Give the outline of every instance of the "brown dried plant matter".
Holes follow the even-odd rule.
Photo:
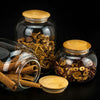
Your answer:
[[[18,87],[19,85],[18,79],[20,81],[21,85],[31,87],[41,88],[40,84],[36,83],[35,84],[32,80],[31,83],[27,77],[27,80],[26,80],[22,78],[19,79],[15,77],[12,77],[8,75],[8,77],[12,80],[13,80],[17,83]],[[24,77],[25,79],[25,76]]]
[[[18,65],[15,67],[16,62],[12,62],[7,66],[9,66],[7,71],[15,70],[18,66]],[[4,72],[3,68],[5,63],[1,61],[0,62],[0,71],[3,72]]]
[[[0,59],[0,82],[7,86],[7,87],[13,91],[16,91],[17,87],[18,85],[19,87],[18,80],[20,80],[21,84],[25,86],[39,87],[40,89],[40,85],[39,84],[31,83],[34,81],[36,73],[37,73],[38,69],[38,65],[34,62],[30,62],[25,65],[21,72],[22,73],[20,73],[21,67],[20,69],[21,62],[20,61],[17,65],[17,62],[21,54],[16,56],[9,62],[8,63],[7,68],[8,68],[5,72],[4,67],[6,67],[5,64],[7,62],[2,62]],[[19,72],[20,74],[19,76]]]
[[[16,83],[9,78],[1,72],[0,73],[0,82],[7,86],[9,88],[13,91],[16,91],[17,87]]]
[[[54,40],[54,36],[52,39],[47,35],[41,34],[41,32],[37,32],[39,33],[32,33],[32,36],[23,37],[19,39],[18,38],[18,43],[21,43],[34,50],[38,59],[40,63],[41,67],[46,69],[50,68],[51,65],[52,67],[52,63],[50,62],[53,62],[55,58],[54,53],[55,45]]]
[[[55,62],[55,70],[56,74],[60,75],[66,78],[71,82],[77,81],[75,82],[82,82],[87,81],[91,79],[95,76],[96,72],[96,68],[94,63],[92,63],[94,64],[88,67],[84,66],[84,65],[81,60],[73,60],[73,63],[70,65],[66,64],[66,61],[67,59],[63,60],[59,60]]]
[[[39,71],[37,69],[37,65],[33,65],[26,67],[22,69],[21,74],[29,74]]]

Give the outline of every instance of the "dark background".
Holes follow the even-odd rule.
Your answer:
[[[0,37],[4,37],[9,39],[14,40],[15,32],[15,27],[18,20],[22,17],[21,13],[26,10],[33,9],[39,9],[47,11],[51,13],[51,19],[55,22],[56,26],[57,40],[57,47],[60,48],[62,47],[62,44],[65,40],[70,39],[83,39],[91,43],[94,50],[98,58],[98,65],[97,72],[96,76],[91,82],[82,84],[70,84],[67,89],[63,93],[59,94],[50,94],[46,93],[39,89],[29,89],[22,92],[13,93],[5,90],[0,87],[0,100],[6,100],[4,99],[14,100],[12,99],[19,100],[23,100],[21,99],[28,100],[32,100],[30,99],[37,100],[55,100],[53,99],[60,100],[74,100],[72,99],[79,100],[97,100],[97,97],[99,100],[100,88],[100,67],[99,63],[100,55],[99,49],[100,51],[100,34],[100,9],[99,2],[95,1],[86,1],[80,0],[81,2],[74,0],[75,1],[68,0],[70,1],[58,0],[53,1],[41,0],[42,1],[36,0],[31,1],[29,0],[27,1],[22,1],[24,2],[18,1],[2,1],[0,4]]]

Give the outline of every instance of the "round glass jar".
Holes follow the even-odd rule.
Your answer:
[[[64,42],[63,44],[63,48],[56,53],[55,69],[56,74],[64,77],[68,79],[70,83],[71,82],[86,82],[94,78],[95,74],[96,74],[97,58],[95,54],[90,48],[91,48],[91,44],[83,40],[72,39],[74,40],[69,40]]]
[[[0,84],[3,88],[14,91],[18,91],[26,89],[31,87],[28,85],[26,85],[30,82],[32,83],[37,82],[38,79],[40,75],[40,71],[41,71],[40,65],[36,57],[34,51],[30,49],[23,45],[16,42],[5,39],[1,39],[0,37]]]
[[[50,13],[46,12],[47,11],[37,10],[26,10],[28,11],[24,11],[22,14],[24,18],[19,21],[16,26],[17,39],[18,43],[19,43],[23,44],[32,49],[33,49],[40,63],[41,67],[41,74],[45,74],[49,72],[52,68],[52,66],[54,63],[55,58],[54,54],[55,48],[55,32],[54,23],[49,20],[48,18],[50,17]]]

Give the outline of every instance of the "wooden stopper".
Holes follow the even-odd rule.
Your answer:
[[[13,91],[16,91],[17,88],[16,83],[9,78],[1,72],[0,73],[0,82],[1,82]]]
[[[25,17],[35,19],[42,19],[50,17],[50,13],[47,12],[42,10],[29,10],[25,11],[21,14]]]
[[[67,40],[69,41],[65,41],[63,44],[64,49],[65,47],[65,52],[76,55],[80,55],[87,54],[88,53],[90,48],[91,48],[91,44],[86,41],[82,40]]]
[[[91,44],[88,42],[83,40],[79,40],[75,39],[76,40],[70,40],[66,41],[63,43],[63,47],[70,50],[79,50],[77,51],[87,50],[91,48]]]
[[[44,87],[48,89],[52,89],[54,90],[57,89],[55,90],[59,89],[57,90],[65,88],[68,86],[68,81],[64,78],[59,76],[53,75],[47,75],[49,76],[45,76],[41,78],[40,77],[39,83]]]

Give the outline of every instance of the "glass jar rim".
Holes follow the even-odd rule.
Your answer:
[[[23,86],[22,85],[20,81],[20,76],[21,72],[25,65],[32,61],[36,62],[38,65],[38,70],[36,74],[35,78],[33,82],[37,82],[39,78],[41,69],[40,64],[38,61],[38,60],[31,59],[29,60],[26,62],[26,60],[22,66],[18,66],[20,67],[21,67],[21,68],[18,74],[18,82],[19,86],[23,89],[27,89],[31,87],[27,87]]]
[[[43,23],[47,22],[48,18],[44,18],[38,19],[25,17],[25,21],[27,22],[34,23]]]

